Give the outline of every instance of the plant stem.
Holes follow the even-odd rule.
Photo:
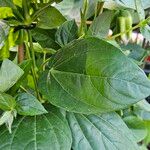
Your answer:
[[[31,57],[30,54],[30,52],[28,52],[29,54],[30,60],[32,56],[32,62],[33,62],[31,70],[32,72],[34,82],[36,95],[39,100],[41,100],[40,95],[38,89],[37,80],[36,69],[35,71],[36,67],[35,55],[33,47],[32,36],[31,31],[28,30],[29,42],[30,45],[28,51],[30,48],[31,53]]]
[[[79,29],[79,37],[85,35],[86,27],[86,17],[88,6],[88,0],[84,0],[83,9],[83,13],[81,9],[80,11],[81,19],[81,23]]]
[[[21,63],[24,59],[24,44],[23,43],[19,45],[18,46],[18,63]]]
[[[97,4],[95,8],[95,14],[94,18],[95,18],[103,12],[103,10],[104,2],[97,2]]]
[[[150,18],[149,16],[147,19],[143,20],[138,24],[131,28],[123,32],[117,34],[111,37],[108,37],[108,40],[112,40],[126,33],[136,29],[140,27],[142,27],[146,25],[148,22],[149,24]]]

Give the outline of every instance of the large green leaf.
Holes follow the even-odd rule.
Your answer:
[[[9,110],[13,110],[14,109],[16,105],[16,101],[15,100],[12,96],[5,93],[0,92],[0,109],[5,110],[3,111]]]
[[[100,15],[94,20],[89,28],[88,33],[88,35],[95,36],[101,38],[105,38],[108,34],[110,28],[110,24],[114,15],[115,14],[111,11],[107,11],[105,12]]]
[[[64,22],[67,20],[63,17],[63,15],[54,7],[50,6],[48,7],[42,11],[41,10],[41,14],[39,16],[39,20],[37,26],[40,28],[46,29],[50,29],[55,28],[59,26]]]
[[[44,115],[32,117],[21,117],[17,119],[12,127],[12,134],[9,134],[7,130],[6,131],[5,126],[1,127],[0,128],[0,150],[61,150],[70,150],[72,141],[71,138],[71,133],[66,120],[58,110],[51,110],[48,115]]]
[[[127,125],[128,127],[132,132],[137,142],[137,143],[141,141],[146,137],[147,133],[147,131],[143,120],[135,116],[128,116],[123,119]]]
[[[69,113],[68,112],[67,117],[72,133],[73,140],[73,144],[72,146],[73,150],[83,150],[84,147],[84,150],[128,150],[138,150],[138,148],[131,133],[120,117],[115,113],[111,113],[102,115],[89,115],[89,116],[77,114]]]
[[[56,33],[56,42],[61,46],[63,46],[75,39],[77,38],[78,32],[78,28],[75,22],[75,20],[70,20],[72,21],[67,21],[60,26]]]
[[[17,109],[16,107],[17,112],[21,115],[26,115],[30,116],[39,115],[46,113],[47,113],[47,112],[40,102],[39,102],[37,98],[32,95],[28,93],[21,93],[19,94],[18,94],[16,102],[17,102]]]
[[[23,74],[24,73],[23,70],[16,65],[14,63],[7,59],[5,59],[2,64],[0,71],[0,91],[3,92],[7,90],[14,85],[17,81]]]
[[[63,108],[69,111],[83,113],[87,114],[96,113],[100,113],[107,112],[124,108],[137,102],[146,97],[150,94],[150,82],[147,78],[143,71],[133,62],[122,53],[121,50],[108,43],[105,41],[95,38],[89,38],[85,39],[78,40],[62,48],[56,55],[53,60],[53,63],[47,77],[41,81],[46,83],[45,84],[48,89],[40,91],[47,97],[48,101],[55,105]]]

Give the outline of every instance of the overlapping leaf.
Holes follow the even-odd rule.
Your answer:
[[[14,63],[7,59],[5,59],[2,64],[0,71],[0,91],[3,92],[7,90],[14,85],[17,81],[23,74],[23,70],[16,65]]]
[[[17,119],[17,120],[12,127],[12,134],[9,134],[7,130],[6,131],[5,126],[1,127],[0,128],[0,150],[34,150],[32,149],[38,150],[36,149],[45,150],[70,150],[72,141],[71,138],[71,133],[66,120],[58,110],[51,110],[48,115],[44,115],[32,117],[21,117]]]
[[[53,60],[53,64],[47,76],[47,79],[43,79],[42,82],[45,82],[46,89],[41,92],[46,96],[48,101],[57,106],[65,109],[69,111],[83,113],[87,114],[96,113],[102,113],[120,109],[124,108],[137,102],[146,97],[150,94],[150,82],[147,78],[142,70],[133,62],[122,53],[121,50],[108,43],[105,41],[95,38],[88,38],[86,39],[78,40],[70,44],[63,48],[58,52]]]
[[[102,115],[89,115],[89,116],[77,114],[69,113],[68,112],[67,117],[72,133],[73,140],[73,144],[72,146],[73,150],[82,150],[83,148],[86,150],[134,150],[138,150],[136,143],[129,130],[120,117],[115,113],[110,113]]]

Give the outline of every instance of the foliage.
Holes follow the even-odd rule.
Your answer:
[[[36,149],[45,150],[115,150],[136,150],[145,149],[150,143],[150,104],[144,99],[150,95],[150,81],[143,71],[144,61],[149,54],[150,26],[149,28],[150,19],[149,12],[150,4],[149,0],[90,0],[20,0],[0,0],[0,103],[0,150],[32,150]],[[134,31],[139,32],[145,37],[142,42],[132,41],[132,35]],[[112,34],[109,33],[111,29]]]

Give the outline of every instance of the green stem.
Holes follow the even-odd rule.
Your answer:
[[[45,71],[45,66],[44,62],[46,61],[46,52],[44,52],[43,57],[43,65],[44,63],[43,67],[43,71]]]
[[[31,70],[33,77],[35,88],[36,95],[39,100],[41,100],[40,95],[38,90],[38,86],[37,81],[38,81],[36,73],[36,69],[35,71],[36,68],[35,55],[33,47],[32,36],[31,31],[28,30],[29,42],[30,45],[28,50],[30,50],[30,52],[26,52],[29,53],[30,60],[32,56],[32,62],[33,62]],[[31,56],[30,57],[30,53],[31,51]]]
[[[97,2],[97,4],[95,8],[95,14],[94,18],[95,18],[103,12],[103,10],[104,2]]]
[[[86,16],[88,8],[88,0],[84,0],[83,9],[83,13],[81,9],[80,11],[81,19],[81,23],[79,29],[79,37],[85,35],[86,25]]]
[[[108,40],[112,40],[126,33],[136,29],[144,26],[149,23],[150,19],[150,17],[146,18],[148,19],[143,20],[138,24],[131,28],[123,32],[121,32],[113,36],[108,38]]]

